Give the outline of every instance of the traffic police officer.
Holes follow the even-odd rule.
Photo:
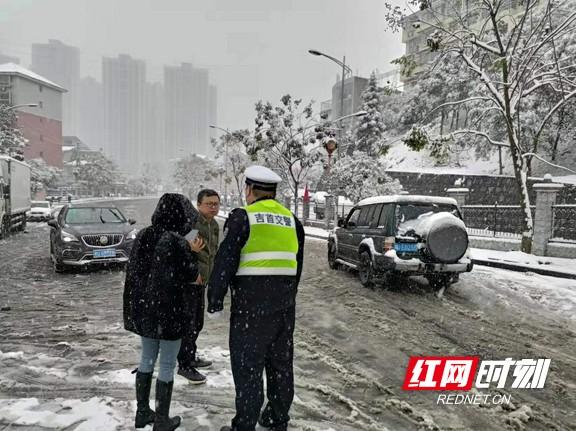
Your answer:
[[[208,288],[209,314],[223,310],[223,302],[229,286],[232,297],[229,341],[231,365],[236,391],[236,415],[232,421],[232,427],[225,426],[220,431],[253,431],[257,423],[275,431],[286,430],[290,418],[288,414],[294,395],[293,356],[293,335],[295,323],[295,299],[302,270],[304,239],[304,230],[299,220],[287,209],[275,200],[276,188],[281,179],[276,173],[262,166],[251,166],[245,171],[246,181],[245,191],[247,206],[233,210],[229,215],[225,228],[225,236],[217,255]],[[264,401],[262,372],[266,370],[268,403],[260,416],[260,411]]]

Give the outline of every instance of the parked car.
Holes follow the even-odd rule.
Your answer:
[[[445,288],[457,280],[460,273],[472,271],[473,265],[469,257],[468,236],[460,211],[455,200],[451,198],[424,196],[397,195],[368,198],[358,203],[349,213],[345,220],[339,221],[339,227],[330,234],[328,242],[328,264],[333,270],[343,265],[357,269],[361,283],[368,287],[378,283],[390,283],[396,275],[405,277],[416,275],[426,276],[431,285],[438,289]]]
[[[26,213],[28,221],[47,221],[51,219],[52,209],[49,201],[31,201],[31,209]]]
[[[128,262],[133,242],[136,237],[137,231],[133,226],[136,222],[132,219],[127,219],[117,207],[101,205],[94,204],[64,205],[58,213],[56,218],[47,223],[51,227],[50,238],[50,255],[56,272],[61,272],[68,267],[83,267],[88,265],[107,264],[113,263],[124,264]]]

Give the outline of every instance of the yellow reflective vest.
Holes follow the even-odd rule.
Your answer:
[[[263,276],[278,275],[296,276],[297,270],[297,261],[296,256],[299,248],[294,217],[291,212],[275,200],[271,199],[265,199],[244,207],[247,213],[250,226],[250,232],[248,240],[242,249],[239,267],[236,275],[240,276],[249,275]]]

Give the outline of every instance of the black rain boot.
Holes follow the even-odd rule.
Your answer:
[[[147,425],[154,422],[155,417],[155,413],[149,406],[149,400],[153,373],[148,373],[136,372],[136,390],[137,408],[135,420],[135,428],[143,428]]]
[[[156,414],[153,431],[172,431],[178,428],[181,422],[181,419],[178,415],[170,419],[169,414],[173,385],[173,381],[167,383],[157,379],[156,384]]]

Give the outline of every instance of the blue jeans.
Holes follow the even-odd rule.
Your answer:
[[[143,373],[152,373],[159,353],[160,352],[158,380],[168,383],[173,381],[178,352],[180,351],[181,340],[164,340],[141,337],[142,347],[142,352],[140,364],[138,370]]]

